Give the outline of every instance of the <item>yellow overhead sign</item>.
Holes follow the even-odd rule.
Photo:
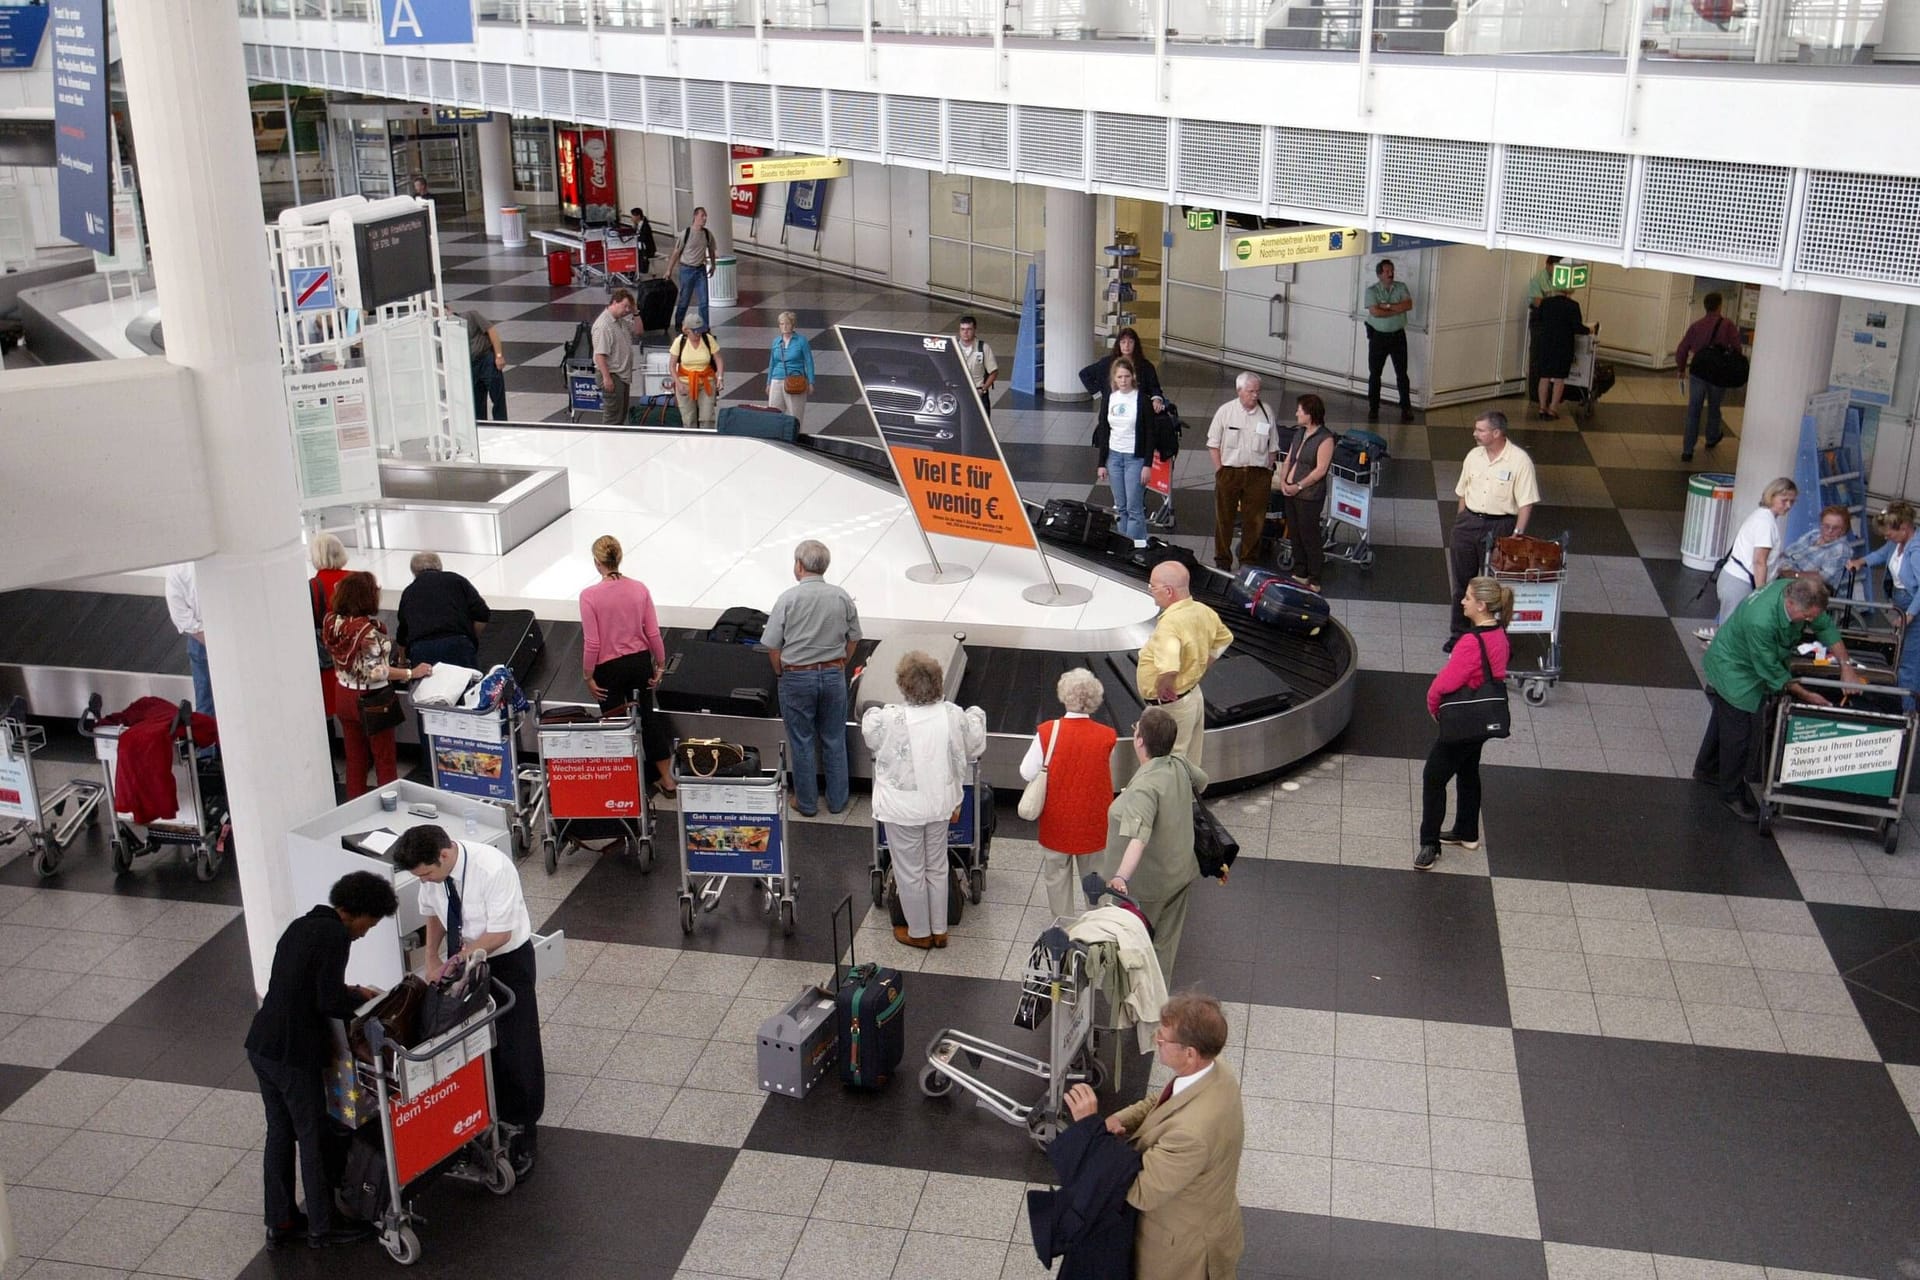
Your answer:
[[[847,177],[848,161],[843,158],[815,156],[761,157],[733,161],[733,185],[743,186],[767,183]]]
[[[1284,265],[1292,263],[1359,256],[1369,252],[1369,237],[1359,228],[1319,226],[1253,233],[1227,233],[1223,238],[1222,267],[1228,269]]]

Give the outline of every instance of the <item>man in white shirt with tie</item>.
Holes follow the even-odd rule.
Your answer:
[[[426,824],[405,831],[391,853],[396,866],[420,879],[419,909],[426,918],[426,950],[430,970],[435,968],[445,941],[448,960],[485,951],[491,975],[513,991],[514,1007],[495,1024],[494,1073],[499,1119],[516,1130],[509,1147],[517,1177],[523,1182],[533,1171],[537,1145],[537,1123],[544,1109],[545,1084],[530,916],[512,858],[488,844],[455,840],[438,825]]]

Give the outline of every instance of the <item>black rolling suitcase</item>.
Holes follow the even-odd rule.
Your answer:
[[[898,1071],[905,1054],[906,1030],[904,984],[900,972],[874,964],[853,964],[853,899],[849,894],[834,911],[832,929],[835,949],[833,990],[840,1076],[843,1083],[854,1088],[879,1089],[887,1085]],[[848,924],[848,965],[843,971],[839,962],[839,917],[844,911]]]
[[[1237,577],[1229,594],[1229,599],[1256,621],[1284,630],[1315,635],[1330,623],[1330,610],[1324,596],[1296,585],[1269,571],[1257,569],[1244,569]]]
[[[523,687],[528,686],[532,672],[544,649],[544,635],[538,620],[531,610],[494,610],[486,627],[479,637],[477,666],[484,671],[500,664],[508,666]]]
[[[748,645],[687,638],[673,642],[663,677],[655,690],[657,706],[666,711],[695,712],[765,718],[777,714],[776,681],[767,654]]]
[[[1279,675],[1254,656],[1232,654],[1213,664],[1202,678],[1200,686],[1207,725],[1216,726],[1237,723],[1273,714],[1285,709],[1292,701],[1293,691]]]
[[[1082,501],[1067,499],[1049,499],[1044,505],[1039,523],[1039,531],[1046,537],[1063,543],[1085,545],[1105,549],[1114,528],[1114,513]]]
[[[673,311],[677,298],[677,287],[673,281],[662,278],[649,278],[641,281],[636,289],[636,307],[642,332],[666,331],[671,325]]]
[[[1188,569],[1191,581],[1197,588],[1201,570],[1196,554],[1190,549],[1154,536],[1150,536],[1145,547],[1137,549],[1133,554],[1134,563],[1150,571],[1166,560],[1176,560]]]
[[[770,618],[766,612],[749,607],[740,606],[726,609],[706,635],[713,642],[747,645],[758,645]]]

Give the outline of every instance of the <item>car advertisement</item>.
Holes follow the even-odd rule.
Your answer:
[[[856,328],[842,325],[835,328],[902,489],[924,533],[1037,549],[1036,539],[1007,464],[951,336]]]

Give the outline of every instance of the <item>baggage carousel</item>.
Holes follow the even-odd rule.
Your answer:
[[[0,594],[0,700],[24,693],[34,716],[53,721],[77,717],[90,692],[99,691],[111,709],[146,693],[175,699],[192,695],[184,643],[170,624],[156,575],[130,574],[108,584],[126,591],[37,588]],[[1018,767],[1037,722],[1060,713],[1053,689],[1060,673],[1084,665],[1102,680],[1107,696],[1097,717],[1123,733],[1115,754],[1116,779],[1129,777],[1134,761],[1126,736],[1143,707],[1130,682],[1133,652],[1151,630],[1148,622],[1077,632],[885,616],[856,589],[869,639],[856,654],[856,669],[877,640],[901,634],[973,632],[959,701],[985,709],[990,735],[983,773],[994,786],[1019,787]],[[1239,722],[1209,724],[1204,756],[1217,787],[1267,777],[1328,744],[1347,727],[1354,701],[1356,647],[1337,621],[1310,637],[1257,624],[1225,599],[1226,577],[1203,569],[1194,594],[1220,612],[1235,637],[1233,653],[1253,656],[1285,679],[1295,695],[1284,711]],[[525,682],[547,702],[588,703],[579,663],[581,635],[571,593],[550,589],[544,598],[495,585],[484,573],[469,573],[496,608],[531,608],[540,621],[546,644]],[[793,455],[793,465],[828,468],[898,496],[884,457],[871,445],[809,437],[794,447],[752,441],[754,447]],[[779,718],[672,712],[669,719],[680,736],[720,736],[757,746],[768,759],[783,740]],[[1152,616],[1143,592],[1148,571],[1124,558],[1048,543],[1047,554],[1083,579],[1097,578],[1141,600],[1140,618]],[[661,600],[670,653],[678,641],[697,637],[726,603],[769,605],[767,600],[717,596],[742,576],[738,567],[685,607]],[[871,776],[866,753],[856,732],[851,738],[853,775]],[[603,451],[644,433],[595,433],[595,447]],[[755,546],[758,556],[783,559],[792,545],[782,536],[773,547]],[[483,663],[508,657],[485,652],[508,638],[496,633],[483,638]],[[646,576],[640,549],[630,546],[630,561]],[[402,579],[391,569],[378,570],[389,587]]]

